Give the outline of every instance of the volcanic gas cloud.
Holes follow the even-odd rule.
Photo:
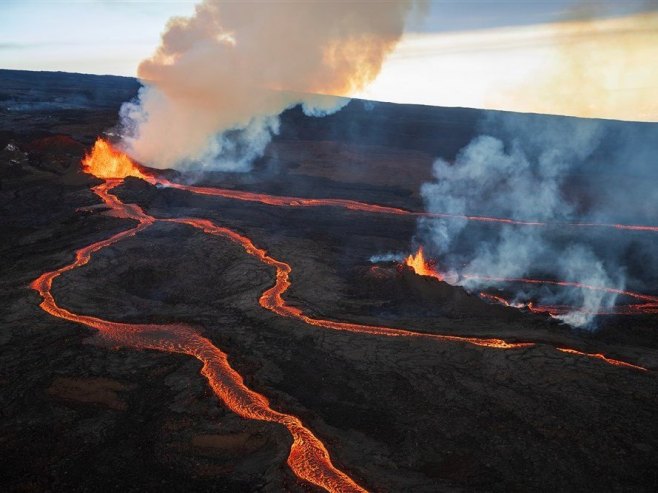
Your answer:
[[[206,0],[197,6],[193,17],[171,19],[155,54],[140,64],[139,76],[145,84],[137,100],[123,106],[124,147],[140,162],[155,167],[244,169],[252,159],[261,153],[278,127],[277,115],[290,106],[302,104],[308,114],[323,114],[338,108],[345,102],[332,96],[347,96],[358,91],[375,78],[386,55],[393,49],[403,32],[406,16],[412,7],[413,0],[395,0],[384,2],[265,2],[259,3]]]
[[[622,224],[655,223],[658,195],[654,186],[656,174],[651,148],[658,134],[654,126],[646,124],[622,125],[611,122],[516,114],[493,114],[480,124],[480,133],[451,161],[440,159],[434,163],[435,181],[423,184],[422,191],[428,215],[419,219],[418,239],[434,257],[439,255],[443,268],[460,273],[459,283],[470,289],[503,287],[514,292],[513,304],[527,306],[528,302],[537,301],[543,305],[573,307],[556,315],[573,326],[591,326],[596,314],[613,312],[619,296],[627,287],[639,291],[652,289],[658,270],[658,265],[654,259],[655,239],[653,234],[643,235]],[[484,214],[513,220],[491,229],[467,220],[470,214]],[[567,284],[507,282],[526,278],[568,281]],[[610,227],[606,231],[595,228],[603,223]],[[533,220],[538,227],[521,227]]]

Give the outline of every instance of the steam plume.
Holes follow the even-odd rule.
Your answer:
[[[376,78],[385,57],[393,48],[403,33],[405,18],[414,0],[399,0],[383,2],[325,2],[316,0],[305,2],[234,2],[223,0],[205,0],[197,6],[192,18],[171,18],[163,35],[161,44],[153,56],[140,64],[138,75],[146,84],[136,101],[123,106],[124,146],[139,161],[154,167],[205,167],[227,169],[243,168],[264,150],[271,136],[278,128],[278,114],[291,106],[302,104],[307,114],[317,115],[336,110],[345,102],[332,96],[349,96]]]
[[[434,163],[434,181],[423,185],[422,193],[428,211],[458,214],[474,214],[551,222],[655,223],[658,211],[654,184],[658,174],[653,156],[658,130],[656,125],[529,115],[494,113],[481,124],[481,133],[450,162],[440,159]],[[440,257],[443,267],[462,276],[448,276],[469,289],[496,286],[497,282],[482,277],[515,278],[529,277],[566,280],[594,286],[621,289],[628,285],[637,290],[653,290],[658,274],[658,264],[651,253],[656,247],[655,236],[604,232],[594,229],[495,227],[454,220],[424,219],[419,222],[418,239]],[[563,304],[575,306],[574,311],[562,317],[573,326],[592,326],[593,312],[612,307],[616,300],[616,294],[602,291],[503,284],[507,288],[516,290],[516,301],[538,300],[545,305]]]

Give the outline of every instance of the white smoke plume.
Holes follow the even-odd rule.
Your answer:
[[[646,207],[643,194],[635,197],[632,190],[618,187],[619,176],[658,172],[653,161],[643,157],[648,149],[643,150],[618,129],[622,128],[639,136],[655,135],[658,129],[650,126],[621,127],[619,123],[532,115],[492,114],[481,127],[481,134],[460,151],[452,163],[438,158],[433,169],[435,180],[422,186],[422,193],[428,212],[481,215],[544,222],[617,221],[625,214],[641,213]],[[516,278],[531,277],[575,282],[601,288],[624,289],[632,257],[628,253],[630,248],[638,252],[651,247],[653,238],[619,234],[615,236],[601,231],[563,228],[479,225],[462,220],[425,218],[419,221],[418,241],[428,246],[431,253],[440,257],[443,270],[455,270],[462,275],[457,282],[469,289],[499,287],[516,290],[516,301],[538,300],[546,305],[565,304],[576,308],[560,318],[574,326],[591,327],[595,312],[613,307],[617,298],[616,294],[600,290],[584,290],[573,287],[533,286],[508,284],[482,278]]]
[[[263,2],[216,0],[206,0],[196,6],[195,14],[188,18],[174,18],[169,21],[159,47],[153,56],[140,64],[138,75],[145,85],[135,102],[124,105],[121,112],[124,129],[123,147],[137,160],[152,167],[203,168],[230,170],[245,169],[254,158],[261,154],[278,126],[278,114],[300,103],[308,115],[322,115],[340,108],[347,100],[329,96],[348,96],[362,89],[376,77],[387,54],[391,52],[403,33],[406,18],[415,0],[391,0],[383,2],[333,2],[318,0],[298,2]]]
[[[368,259],[371,263],[394,262],[402,262],[406,258],[408,254],[406,254],[399,252],[386,252],[388,253],[378,254],[373,255]]]

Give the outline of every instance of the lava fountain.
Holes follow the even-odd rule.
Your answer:
[[[152,183],[151,177],[141,170],[139,166],[135,163],[124,153],[113,148],[110,143],[99,137],[93,147],[91,153],[85,155],[82,161],[82,167],[83,171],[102,179],[122,179],[130,176],[143,179]]]
[[[426,260],[422,246],[420,246],[415,254],[411,254],[405,259],[404,264],[409,267],[418,275],[435,278],[443,282],[444,278],[436,269],[434,262]]]

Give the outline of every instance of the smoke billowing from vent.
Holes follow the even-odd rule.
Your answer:
[[[481,124],[480,135],[460,151],[452,164],[440,158],[434,165],[435,181],[423,185],[422,193],[428,212],[483,215],[549,222],[591,222],[653,224],[658,216],[658,192],[653,184],[658,177],[655,155],[658,127],[650,124],[622,124],[615,122],[516,114],[492,114]],[[628,285],[635,290],[652,290],[658,277],[658,266],[652,253],[657,246],[655,236],[602,230],[594,228],[491,226],[460,221],[424,218],[419,223],[418,240],[429,247],[430,253],[440,257],[443,268],[461,275],[448,277],[471,289],[502,287],[516,291],[516,301],[536,300],[545,305],[570,305],[576,308],[562,318],[573,326],[590,326],[595,312],[614,306],[617,295],[610,292],[572,288],[502,283],[482,278],[518,278],[529,277],[572,281],[596,287],[623,288]]]
[[[406,16],[414,0],[378,2],[233,2],[222,0],[206,0],[197,6],[192,18],[172,18],[163,34],[161,44],[154,55],[140,64],[138,76],[147,84],[140,92],[138,100],[123,107],[124,145],[134,158],[153,167],[196,167],[220,169],[244,169],[253,158],[261,154],[278,126],[278,113],[297,104],[302,104],[307,114],[319,115],[339,109],[346,101],[331,96],[348,96],[360,90],[376,77],[386,55],[393,49],[403,32]]]

